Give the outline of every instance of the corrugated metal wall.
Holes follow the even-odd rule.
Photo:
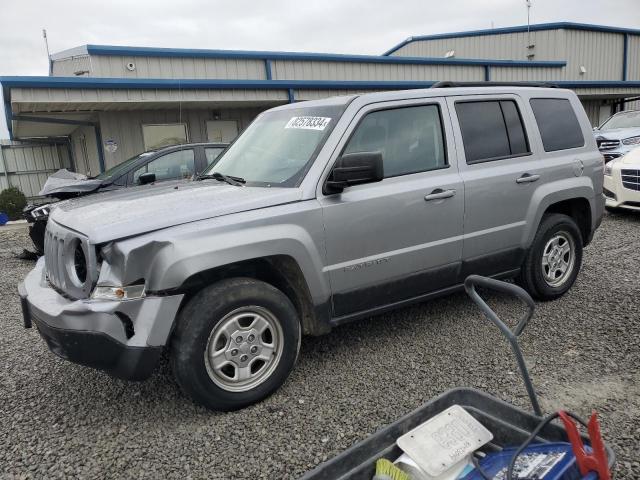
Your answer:
[[[105,151],[105,159],[107,169],[131,157],[144,151],[144,144],[142,134],[142,124],[187,123],[188,142],[207,142],[206,124],[207,120],[235,120],[238,125],[238,132],[242,131],[264,108],[254,108],[224,109],[184,109],[181,113],[178,109],[164,110],[143,110],[131,112],[102,112],[99,116],[103,140],[114,140],[118,145],[118,149],[112,153]]]
[[[640,98],[639,100],[635,100],[630,102],[625,103],[624,109],[627,110],[640,110]]]
[[[265,61],[248,59],[187,58],[173,57],[163,57],[91,56],[90,76],[94,77],[141,78],[178,78],[201,79],[211,78],[220,79],[266,79]],[[78,70],[76,56],[68,66],[69,60],[54,60],[54,75],[65,76],[73,76],[73,69]],[[134,64],[133,69],[128,68],[129,64]]]
[[[97,141],[94,127],[88,126],[82,126],[75,129],[71,135],[71,143],[73,151],[76,169],[75,171],[88,175],[97,175],[100,171],[97,146]]]
[[[67,76],[71,77],[79,74],[83,72],[90,72],[87,74],[82,76],[88,76],[91,72],[92,58],[88,55],[81,55],[53,61],[52,72],[53,76]]]
[[[343,80],[366,81],[427,81],[444,79],[457,80],[484,80],[484,70],[482,66],[416,65],[338,62],[314,61],[288,61],[278,60],[272,62],[272,68],[273,78],[279,80]]]
[[[600,113],[600,109],[602,104],[602,100],[581,100],[581,102],[592,126],[596,126],[599,125]]]
[[[165,89],[109,89],[23,88],[13,88],[11,92],[15,112],[31,112],[46,111],[51,108],[51,103],[58,103],[57,108],[61,111],[89,111],[102,109],[105,102],[127,104],[127,108],[140,109],[145,109],[145,103],[162,102],[176,102],[181,101],[184,105],[189,102],[286,102],[288,98],[286,90],[228,89],[221,90],[207,89],[197,90],[189,89],[185,90]]]
[[[527,55],[531,51],[527,49],[528,39],[526,31],[506,34],[426,40],[420,40],[407,44],[391,55],[398,56],[407,56],[443,58],[446,52],[454,50],[456,58],[498,59],[527,60]],[[563,31],[559,30],[530,32],[531,43],[535,45],[535,60],[564,60],[565,54],[563,47]]]
[[[567,66],[565,67],[563,79],[592,80],[622,80],[624,34],[597,32],[578,30],[565,30],[565,45]],[[579,70],[581,65],[586,67],[586,73],[580,74]]]
[[[567,29],[531,32],[531,43],[536,46],[532,49],[528,49],[527,32],[522,32],[507,34],[463,37],[447,39],[420,40],[408,44],[391,55],[407,56],[444,57],[446,51],[455,50],[456,58],[473,58],[527,60],[527,53],[535,53],[534,60],[567,60],[567,66],[561,69],[517,68],[491,67],[491,80],[513,81],[518,80],[622,80],[624,34]],[[629,34],[628,79],[640,79],[640,36]],[[585,66],[586,73],[580,73],[580,66]]]
[[[18,187],[28,198],[36,197],[50,174],[62,168],[71,169],[72,165],[67,145],[63,144],[50,145],[38,144],[25,144],[14,142],[13,143],[0,145],[0,191],[10,186]]]
[[[640,35],[628,35],[628,63],[627,80],[640,80]]]

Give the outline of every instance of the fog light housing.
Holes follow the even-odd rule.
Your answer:
[[[90,297],[95,300],[114,300],[119,301],[137,299],[145,296],[145,285],[133,285],[131,286],[96,286]]]

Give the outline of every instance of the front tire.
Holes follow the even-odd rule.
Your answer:
[[[179,315],[178,324],[171,343],[171,363],[175,378],[183,391],[194,400],[209,409],[226,411],[239,409],[266,398],[283,384],[295,364],[300,346],[301,330],[297,312],[288,297],[270,284],[249,278],[234,278],[221,281],[198,292],[187,304]]]
[[[571,287],[575,281],[581,266],[583,250],[583,240],[579,229],[572,217],[562,214],[548,214],[543,217],[533,242],[527,253],[518,281],[533,297],[544,301],[553,300],[565,294]]]

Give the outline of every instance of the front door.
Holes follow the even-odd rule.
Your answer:
[[[445,101],[433,98],[406,102],[389,102],[371,105],[361,110],[337,150],[338,154],[371,151],[382,151],[385,177],[381,182],[348,187],[341,193],[320,197],[325,224],[327,257],[326,271],[329,275],[333,296],[334,316],[338,317],[410,299],[458,283],[461,259],[464,190],[456,165],[455,150]]]

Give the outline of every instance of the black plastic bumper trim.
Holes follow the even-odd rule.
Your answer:
[[[62,329],[50,326],[32,315],[33,320],[40,334],[52,352],[62,358],[78,364],[104,371],[118,378],[137,381],[146,379],[150,376],[157,364],[162,351],[162,347],[133,347],[125,345],[100,332],[96,332]]]

